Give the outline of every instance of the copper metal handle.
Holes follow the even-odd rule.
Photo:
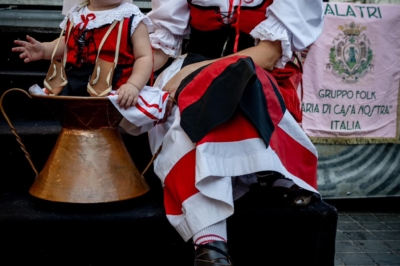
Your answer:
[[[144,175],[150,167],[151,165],[158,156],[162,149],[162,143],[155,153],[146,167],[141,174],[142,178]]]
[[[3,99],[7,93],[14,91],[18,91],[23,93],[27,96],[32,99],[32,97],[29,93],[22,89],[14,88],[12,88],[3,93],[3,94],[0,99],[0,108],[3,115],[11,129],[13,134],[15,135],[17,141],[20,145],[20,147],[24,153],[27,159],[36,175],[35,179],[38,175],[38,172],[35,167],[25,146],[22,142],[22,141],[17,132],[13,126],[4,109],[3,104]]]

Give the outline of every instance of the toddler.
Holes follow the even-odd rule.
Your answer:
[[[54,95],[89,96],[107,96],[113,89],[118,96],[117,102],[121,108],[127,108],[136,104],[139,94],[151,76],[153,66],[152,51],[148,34],[152,29],[152,23],[145,15],[141,13],[138,7],[123,0],[89,0],[73,6],[59,27],[63,29],[59,38],[51,42],[40,42],[27,35],[27,41],[14,40],[17,45],[11,51],[20,53],[20,57],[26,63],[43,59],[47,59],[52,61],[44,83],[46,93]]]

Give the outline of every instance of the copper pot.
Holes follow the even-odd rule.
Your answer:
[[[91,203],[112,202],[135,198],[144,194],[149,190],[147,183],[137,169],[124,144],[118,128],[122,115],[107,98],[95,97],[47,96],[31,95],[21,89],[10,89],[3,94],[0,101],[1,110],[11,128],[34,171],[37,175],[34,182],[29,191],[32,196],[53,202],[82,203]],[[62,130],[52,151],[45,165],[40,173],[37,172],[29,156],[19,137],[5,113],[2,104],[3,98],[9,91],[19,91],[25,93],[28,97],[41,100],[55,116],[62,126]]]

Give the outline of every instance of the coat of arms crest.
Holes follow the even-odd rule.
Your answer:
[[[342,82],[347,83],[356,83],[370,71],[372,71],[374,66],[371,62],[373,58],[373,52],[370,47],[370,42],[365,33],[366,27],[358,25],[353,22],[349,24],[344,24],[346,25],[337,27],[344,33],[340,33],[333,41],[334,46],[330,49],[329,58],[329,62],[326,66],[327,70],[330,70],[336,77],[341,78]]]

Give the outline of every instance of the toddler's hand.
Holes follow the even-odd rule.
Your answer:
[[[116,95],[118,95],[117,102],[120,106],[122,108],[128,109],[130,106],[134,106],[137,102],[140,90],[134,85],[130,83],[125,83],[116,91]]]
[[[29,42],[17,40],[14,41],[14,43],[20,46],[12,48],[12,52],[18,52],[22,53],[18,56],[22,59],[24,59],[24,62],[27,63],[38,60],[43,59],[45,55],[45,48],[43,44],[28,35],[26,37],[28,41]]]

